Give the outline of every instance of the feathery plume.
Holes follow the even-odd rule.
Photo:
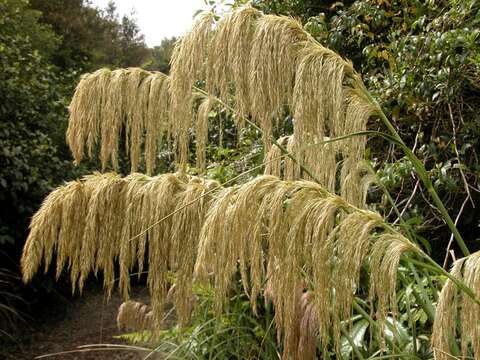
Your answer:
[[[307,37],[306,33],[298,22],[291,18],[266,15],[259,18],[256,25],[251,51],[249,86],[252,116],[262,129],[265,146],[268,150],[272,131],[272,120],[274,115],[279,115],[285,103],[291,103],[295,74],[295,66],[300,48]]]
[[[480,329],[477,327],[480,322],[480,305],[468,295],[460,291],[454,281],[448,279],[443,287],[439,297],[433,329],[432,338],[432,346],[436,360],[445,360],[451,358],[451,346],[458,333],[460,334],[460,339],[462,358],[466,358],[470,355],[476,360],[480,359]],[[476,252],[466,257],[456,261],[453,265],[450,274],[455,278],[465,283],[472,291],[472,294],[477,300],[480,294],[480,252]]]
[[[334,302],[334,312],[337,319],[334,320],[333,327],[334,342],[339,350],[340,342],[340,321],[346,320],[351,317],[352,305],[357,288],[360,283],[360,276],[361,268],[369,252],[372,241],[371,235],[375,228],[379,227],[383,224],[383,220],[379,214],[366,211],[357,211],[344,216],[339,225],[336,226],[335,233],[335,237],[329,237],[330,242],[335,238],[336,244],[332,244],[335,248],[336,263],[333,272],[332,281],[335,287]],[[388,263],[396,274],[398,265],[392,261]],[[396,278],[393,278],[393,287],[395,290]],[[386,309],[383,308],[379,311],[386,312]]]
[[[136,332],[152,328],[152,312],[149,308],[149,306],[140,302],[132,301],[126,301],[121,304],[118,310],[117,317],[117,326],[119,330],[136,331]]]
[[[223,101],[228,102],[230,98],[231,85],[233,84],[235,89],[235,104],[236,110],[239,115],[235,117],[236,123],[240,129],[243,125],[243,117],[248,115],[250,110],[249,76],[250,68],[251,50],[257,19],[261,16],[260,12],[252,7],[245,6],[227,15],[218,22],[208,52],[208,56],[206,80],[206,88],[209,93],[214,94],[218,92],[219,96]]]
[[[77,164],[82,160],[85,146],[86,145],[89,156],[91,156],[100,130],[100,117],[103,110],[104,102],[104,94],[107,89],[107,86],[110,75],[109,69],[101,69],[91,74],[85,74],[77,86],[76,90],[69,108],[70,114],[69,126],[66,133],[66,140],[72,151],[75,161]]]
[[[42,264],[42,259],[44,259],[46,272],[51,262],[54,250],[57,246],[58,236],[58,232],[61,227],[62,219],[63,202],[66,193],[70,193],[76,189],[78,183],[74,183],[69,187],[62,187],[58,188],[48,195],[42,204],[40,209],[33,217],[30,226],[30,233],[25,244],[22,255],[21,262],[23,277],[25,284],[31,280]],[[67,254],[66,250],[63,246],[59,246],[60,253],[57,261],[61,262],[63,267]]]
[[[125,94],[135,94],[126,97],[126,144],[130,159],[132,173],[137,171],[138,167],[144,127],[144,122],[145,114],[147,111],[150,84],[151,80],[151,76],[147,76],[147,73],[138,68],[128,69],[129,75],[126,85]]]
[[[119,249],[119,256],[120,270],[119,287],[124,299],[128,299],[128,295],[130,291],[130,272],[137,262],[143,263],[143,256],[141,260],[138,256],[139,249],[144,249],[147,237],[147,235],[144,231],[143,215],[145,192],[147,185],[151,182],[151,178],[139,173],[134,173],[127,176],[125,180],[127,183],[125,191],[125,210],[123,214],[124,218],[121,224],[122,228],[122,240]]]
[[[389,306],[394,316],[397,314],[396,287],[397,272],[400,259],[403,254],[407,252],[419,253],[420,249],[399,233],[386,232],[377,236],[373,244],[370,256],[370,285],[369,296],[372,302],[376,299],[377,317],[381,328],[385,318]]]
[[[296,354],[298,359],[312,360],[316,359],[316,341],[318,333],[318,317],[314,300],[314,294],[310,290],[301,294],[300,301],[299,335],[297,352]]]
[[[64,190],[64,197],[62,200],[61,224],[58,233],[56,250],[57,254],[56,275],[58,280],[65,265],[68,260],[68,267],[70,271],[72,284],[73,285],[81,272],[82,257],[81,254],[83,235],[87,224],[88,204],[90,200],[92,189],[81,182],[72,182],[65,185]],[[51,254],[45,257],[50,258]],[[51,247],[51,252],[54,248],[55,247]]]
[[[298,144],[312,144],[323,141],[326,136],[335,136],[335,128],[344,121],[344,98],[343,83],[346,70],[350,65],[333,52],[311,41],[306,41],[300,53],[296,71],[292,102],[294,120],[294,133]],[[336,157],[335,145],[326,144],[300,150],[296,153],[308,168],[312,171],[325,187],[335,193]]]
[[[105,108],[102,114],[104,116],[101,120],[101,139],[100,158],[103,171],[107,166],[109,158],[114,170],[118,170],[118,156],[119,140],[122,129],[125,116],[126,99],[124,98],[126,81],[128,80],[128,73],[123,69],[112,70],[105,101]],[[69,124],[69,128],[72,121],[72,117],[70,117]],[[75,102],[72,99],[72,104]]]
[[[177,203],[179,201],[178,194],[183,192],[185,178],[179,174],[166,174],[155,177],[146,187],[148,196],[145,199],[143,218],[143,229],[150,227],[147,232],[148,242],[148,258],[149,270],[147,279],[151,300],[154,327],[159,329],[162,325],[164,304],[167,296],[169,283],[168,277],[170,256],[172,249],[172,217],[165,218],[174,211]],[[155,226],[149,227],[160,220],[165,219]],[[139,264],[139,268],[142,268],[143,264]]]
[[[151,75],[152,77],[150,85],[147,114],[145,124],[145,159],[147,175],[152,175],[155,169],[156,158],[161,142],[163,135],[170,131],[168,122],[169,100],[169,92],[170,82],[169,77],[159,72],[156,72]]]
[[[207,13],[200,16],[195,23],[192,29],[177,43],[172,55],[170,76],[171,78],[171,108],[170,112],[171,120],[175,125],[174,134],[175,139],[179,156],[179,162],[182,166],[188,162],[188,131],[191,124],[193,100],[192,87],[197,79],[200,77],[203,69],[209,42],[212,32],[213,23],[214,19],[212,14]]]
[[[217,313],[221,312],[224,304],[232,274],[234,273],[236,266],[236,258],[232,248],[233,243],[227,238],[227,229],[233,230],[231,226],[230,217],[226,217],[227,212],[231,211],[231,203],[235,194],[236,187],[222,189],[209,209],[203,226],[201,230],[199,242],[198,254],[194,270],[195,277],[200,280],[206,281],[210,272],[215,273],[215,306]],[[224,268],[219,272],[220,267]],[[235,230],[230,233],[234,234]],[[222,216],[224,219],[220,220]]]
[[[199,106],[197,111],[196,132],[196,166],[202,173],[206,167],[206,145],[208,141],[208,122],[209,114],[213,107],[215,103],[214,99],[211,97],[206,97]]]
[[[180,193],[175,212],[172,218],[172,230],[171,234],[172,248],[172,255],[170,259],[170,267],[176,275],[177,279],[174,294],[174,303],[180,326],[185,326],[188,322],[194,301],[192,289],[193,281],[193,274],[197,252],[200,232],[209,203],[210,197],[204,195],[210,190],[219,187],[219,183],[211,180],[203,180],[199,178],[191,178],[187,184],[183,192]],[[189,205],[193,202],[194,206]]]
[[[340,192],[341,196],[351,203],[359,207],[363,207],[365,203],[367,190],[373,179],[371,172],[363,163],[364,156],[367,138],[364,136],[355,136],[335,143],[336,152],[340,154],[343,159],[341,166],[340,178],[341,188]],[[360,79],[355,82],[355,88],[348,88],[344,90],[346,107],[345,118],[345,122],[336,128],[336,136],[340,136],[365,131],[367,126],[368,119],[376,113],[376,109],[362,94],[359,90],[359,86],[363,86]]]
[[[91,159],[96,145],[100,142],[99,157],[104,170],[109,160],[116,171],[118,168],[118,150],[120,133],[125,129],[126,143],[126,150],[131,162],[132,173],[137,170],[140,162],[142,145],[145,141],[145,162],[149,175],[153,172],[159,142],[168,130],[169,83],[167,75],[157,72],[148,72],[138,68],[112,70],[102,69],[94,73],[84,75],[78,85],[70,105],[70,112],[69,125],[67,131],[67,142],[77,164],[83,159],[85,146]]]
[[[113,173],[95,174],[84,177],[81,181],[72,181],[52,192],[32,220],[31,231],[22,256],[22,268],[25,282],[29,281],[40,266],[44,257],[46,270],[56,249],[57,255],[57,278],[66,264],[70,273],[73,292],[77,286],[81,290],[90,272],[103,271],[105,290],[109,296],[113,290],[115,275],[115,263],[118,259],[120,267],[119,287],[124,297],[128,300],[130,285],[130,274],[137,265],[139,273],[143,271],[145,257],[148,251],[149,270],[147,280],[152,299],[153,323],[160,327],[163,316],[163,306],[168,290],[170,270],[177,278],[176,303],[179,316],[184,325],[189,317],[192,281],[200,230],[206,212],[211,200],[210,191],[220,187],[217,182],[188,176],[184,174],[166,174],[151,178],[142,174],[135,173],[123,178]]]
[[[282,167],[285,161],[283,154],[280,148],[276,146],[272,146],[266,154],[264,158],[265,167],[264,172],[265,175],[271,175],[281,177],[284,172],[282,172]],[[283,136],[277,140],[277,144],[278,143],[286,148],[290,138],[289,136]],[[285,168],[284,164],[283,168]],[[285,178],[285,176],[282,177]]]
[[[104,282],[104,287],[109,297],[114,287],[115,271],[115,261],[118,257],[122,239],[122,226],[123,226],[126,202],[125,196],[127,182],[118,175],[113,173],[108,173],[99,176],[88,181],[93,187],[88,205],[88,213],[86,219],[87,224],[84,235],[82,246],[82,261],[86,261],[89,257],[83,256],[85,245],[87,253],[96,255],[94,262],[92,261],[93,268],[82,268],[82,276],[79,282],[79,288],[82,289],[84,280],[86,279],[88,272],[92,270],[96,273],[100,270],[103,272]]]
[[[301,180],[301,171],[300,164],[293,161],[290,157],[286,157],[285,159],[284,180]],[[288,137],[287,144],[286,148],[288,152],[294,156],[297,152],[296,150],[298,145],[294,134],[293,134]]]
[[[214,275],[215,299],[217,312],[222,310],[235,271],[238,265],[245,291],[249,295],[254,310],[257,296],[266,282],[267,295],[274,302],[277,333],[283,338],[284,358],[297,352],[300,338],[298,300],[293,294],[304,292],[305,284],[312,284],[313,308],[308,310],[315,314],[315,322],[324,347],[328,346],[331,332],[337,349],[340,345],[341,321],[349,319],[354,295],[359,285],[361,267],[370,256],[376,267],[372,272],[372,299],[377,299],[379,316],[385,316],[389,304],[394,309],[396,274],[400,257],[405,251],[418,251],[418,249],[399,234],[382,233],[377,236],[373,235],[383,229],[383,220],[378,214],[356,208],[340,197],[331,194],[318,184],[307,181],[282,181],[275,177],[264,175],[240,186],[224,189],[214,201],[208,212],[201,232],[197,262],[195,267],[197,276],[206,280],[206,274],[211,271]]]

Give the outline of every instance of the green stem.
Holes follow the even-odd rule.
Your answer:
[[[370,315],[359,305],[356,299],[354,299],[353,304],[353,308],[369,322],[370,326],[376,330],[378,334],[381,334],[385,331],[379,327],[378,323],[374,321]],[[386,338],[385,339],[389,344],[392,348],[393,350],[398,352],[398,348],[390,339]]]
[[[411,150],[403,141],[393,125],[388,119],[378,103],[366,88],[362,86],[361,88],[366,97],[376,106],[379,115],[382,121],[406,155],[409,158],[417,172],[417,173],[427,190],[430,194],[435,204],[443,217],[454,237],[464,256],[470,255],[470,252],[457,228],[455,224],[437,193],[433,185],[423,164]]]
[[[428,264],[414,259],[408,259],[413,263],[435,271],[438,273],[440,273],[448,278],[462,291],[468,296],[478,305],[480,305],[480,301],[475,294],[463,281],[458,279],[439,265],[425,253],[421,253],[422,257],[426,260]]]
[[[419,303],[428,316],[429,320],[433,323],[435,319],[435,309],[422,284],[418,273],[413,265],[407,260],[407,262],[409,269],[413,274],[416,281],[421,290],[421,295],[414,289],[413,294],[418,303]],[[403,218],[390,193],[383,183],[376,181],[382,189],[387,198],[390,203],[400,222],[405,228],[409,235],[412,241],[415,239],[415,235],[408,225],[405,222]],[[374,172],[373,168],[370,167],[372,172]],[[428,278],[430,276],[427,274]]]
[[[424,289],[419,278],[417,273],[415,272],[416,276],[414,275],[416,283],[420,286],[421,290],[421,296],[412,286],[412,292],[415,298],[416,302],[420,305],[427,315],[430,321],[433,323],[435,319],[435,309]],[[400,271],[399,274],[402,282],[407,283],[407,282],[403,274]]]
[[[362,355],[351,337],[348,333],[345,328],[346,327],[342,325],[341,328],[342,335],[344,336],[349,343],[352,348],[353,353],[354,352],[358,359],[363,360],[365,360],[364,359],[363,355]]]
[[[412,272],[416,282],[420,288],[421,298],[414,288],[414,295],[417,301],[421,301],[423,309],[424,309],[428,316],[429,320],[433,322],[435,319],[435,309],[426,292],[419,275],[412,263],[407,261],[407,265],[410,271]]]
[[[413,351],[415,355],[418,355],[417,342],[417,338],[416,323],[413,317],[413,315],[411,309],[410,297],[409,297],[407,292],[406,291],[405,296],[406,302],[408,315],[410,326],[412,330],[412,341]],[[411,286],[412,292],[415,290],[412,285],[412,288]],[[408,284],[405,284],[407,287],[408,289]]]

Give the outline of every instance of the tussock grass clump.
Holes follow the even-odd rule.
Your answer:
[[[132,272],[142,273],[148,256],[147,282],[151,296],[151,312],[137,303],[125,302],[121,323],[127,324],[132,319],[151,322],[153,330],[161,329],[164,304],[169,292],[173,297],[180,325],[187,325],[194,302],[193,281],[211,282],[215,290],[215,310],[223,311],[237,270],[255,313],[258,296],[262,294],[274,304],[278,339],[283,342],[284,358],[315,358],[317,335],[325,350],[332,342],[339,353],[342,322],[350,318],[364,264],[369,263],[370,301],[380,323],[385,322],[387,311],[396,312],[396,275],[401,256],[407,252],[421,252],[416,246],[385,223],[379,214],[365,210],[366,193],[371,177],[362,163],[367,138],[348,134],[365,131],[369,119],[377,114],[378,107],[367,100],[361,79],[350,63],[317,42],[294,19],[264,14],[250,7],[242,7],[217,21],[212,14],[202,14],[192,28],[176,45],[172,58],[171,77],[134,68],[111,71],[104,69],[84,76],[78,86],[71,104],[67,141],[77,162],[81,161],[85,152],[91,157],[98,147],[103,169],[110,162],[115,170],[118,166],[119,136],[124,133],[132,174],[124,178],[112,173],[91,175],[57,189],[49,195],[33,219],[22,259],[23,279],[28,282],[44,261],[46,269],[57,251],[57,276],[66,266],[70,273],[73,290],[82,288],[89,273],[103,272],[105,290],[110,294],[115,280],[115,263],[119,263],[119,289],[128,300]],[[217,182],[186,175],[191,129],[195,128],[198,169],[205,170],[209,113],[216,103],[235,110],[236,125],[242,127],[244,118],[260,128],[266,152],[265,174],[241,185],[223,188]],[[181,172],[152,177],[160,141],[173,138]],[[270,146],[276,120],[288,114],[293,117],[294,133],[277,140],[293,158]],[[434,344],[441,349],[447,348],[443,331],[455,331],[454,315],[436,314],[441,327],[434,334]],[[473,256],[453,269],[473,286],[477,283],[474,273],[478,257]],[[446,283],[438,308],[445,312],[457,299],[453,285]],[[475,325],[467,324],[461,327],[467,338],[462,346],[466,352],[468,340],[478,354],[478,330]],[[476,305],[462,298],[461,320],[480,319]],[[194,86],[204,83],[207,91],[194,116],[195,97]],[[142,162],[142,149],[148,176],[136,172]],[[344,137],[334,142],[325,142],[335,137]]]
[[[148,72],[138,68],[112,70],[102,69],[90,74],[84,75],[78,84],[70,106],[70,115],[66,138],[76,163],[82,160],[86,149],[88,156],[91,158],[99,141],[99,156],[104,170],[110,160],[113,169],[118,170],[118,156],[119,138],[123,130],[126,140],[127,152],[130,158],[132,173],[138,169],[141,157],[142,147],[144,147],[147,173],[151,174],[154,170],[159,143],[166,135],[169,128],[168,116],[169,96],[169,81],[167,76],[158,72]]]
[[[452,279],[448,279],[443,287],[437,304],[435,321],[433,326],[432,341],[432,345],[436,360],[444,360],[452,358],[452,342],[458,333],[460,333],[462,358],[466,358],[471,354],[475,360],[480,359],[480,305],[468,295],[459,289]],[[464,282],[471,290],[474,297],[478,300],[480,293],[480,252],[476,252],[469,256],[456,261],[453,265],[450,274],[455,278]]]

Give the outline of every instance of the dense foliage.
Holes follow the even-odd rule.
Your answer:
[[[14,275],[17,271],[19,254],[24,242],[31,216],[38,208],[42,200],[49,191],[63,181],[76,177],[83,172],[85,167],[74,168],[64,140],[68,114],[68,105],[79,77],[85,71],[105,65],[112,67],[138,65],[146,61],[150,54],[134,20],[129,17],[119,19],[112,4],[104,11],[93,8],[84,0],[54,1],[1,0],[0,5],[0,161],[0,201],[4,204],[0,211],[0,261],[3,273],[10,273],[9,277],[0,283],[7,291],[0,290],[0,302],[14,305],[16,301],[9,294],[21,291]],[[0,328],[7,330],[12,323],[10,307],[4,312],[0,310]]]

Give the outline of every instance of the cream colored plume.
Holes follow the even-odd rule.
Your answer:
[[[286,173],[287,173],[286,166],[287,157],[283,154],[280,147],[274,146],[266,153],[264,160],[265,167],[264,172],[265,175],[271,175],[284,178],[287,178]],[[278,139],[276,142],[285,147],[287,147],[291,136],[285,136]]]
[[[318,332],[323,348],[332,343],[339,352],[342,321],[349,320],[363,265],[370,261],[370,298],[380,321],[384,321],[388,311],[396,312],[396,275],[401,255],[420,251],[403,236],[391,230],[377,213],[365,210],[366,196],[370,177],[362,165],[366,143],[366,136],[347,136],[352,133],[364,131],[376,110],[362,94],[363,83],[349,62],[319,44],[294,19],[264,14],[250,7],[242,7],[216,22],[213,14],[202,14],[191,29],[176,45],[171,63],[171,76],[134,69],[109,71],[105,69],[84,76],[78,86],[71,104],[67,141],[78,164],[86,151],[91,157],[98,149],[103,169],[110,161],[114,169],[118,167],[120,134],[124,133],[132,174],[124,178],[111,174],[95,174],[55,190],[46,200],[33,219],[22,259],[24,280],[29,281],[44,261],[47,268],[57,250],[57,274],[67,265],[73,284],[81,289],[89,273],[102,271],[107,292],[112,292],[115,276],[115,261],[119,263],[119,289],[128,300],[132,272],[143,272],[148,257],[148,285],[151,296],[151,323],[154,330],[161,328],[164,304],[173,278],[176,282],[173,296],[180,324],[187,325],[194,301],[193,281],[213,281],[216,312],[224,310],[237,270],[253,308],[257,312],[257,298],[262,292],[274,303],[278,338],[283,340],[284,358],[314,358],[316,345],[313,339]],[[225,188],[215,182],[186,174],[191,136],[196,135],[197,168],[205,170],[209,114],[219,100],[234,108],[237,127],[243,126],[242,118],[247,118],[261,128],[265,150],[265,174],[243,184]],[[175,140],[175,149],[182,172],[151,177],[136,172],[144,159],[148,175],[153,173],[161,141],[171,137]],[[270,145],[276,122],[287,114],[293,118],[293,134],[277,140],[298,162]],[[208,91],[194,116],[194,86],[203,84]],[[462,319],[478,316],[476,308],[463,300]],[[451,305],[452,285],[448,291],[441,303],[445,310]],[[474,326],[466,325],[462,328],[468,339],[477,334]],[[433,343],[444,350],[443,335],[436,331]],[[473,272],[465,272],[464,277],[473,284],[475,278]],[[346,136],[342,141],[324,143],[338,136]],[[451,326],[453,317],[445,317],[445,326]],[[305,169],[309,170],[320,183],[314,183]]]
[[[118,168],[119,139],[123,130],[126,137],[126,153],[130,159],[132,173],[139,168],[143,148],[147,173],[151,174],[154,170],[160,141],[165,137],[170,125],[168,121],[169,93],[169,83],[167,75],[157,72],[148,72],[138,68],[112,70],[102,69],[90,74],[84,75],[78,84],[70,106],[70,115],[66,138],[75,160],[77,164],[84,158],[85,147],[89,157],[93,156],[99,143],[98,153],[104,170],[110,160],[113,170]]]
[[[209,116],[210,112],[215,104],[215,100],[211,97],[206,97],[201,103],[198,108],[197,114],[196,129],[196,166],[201,172],[205,171],[206,165],[206,147],[208,140],[208,124]]]
[[[313,360],[317,358],[316,355],[317,347],[316,340],[318,336],[318,316],[316,309],[313,292],[308,291],[301,294],[299,298],[299,314],[298,318],[299,322],[298,327],[299,334],[298,339],[298,343],[296,357],[298,359]]]
[[[240,7],[239,9],[227,15],[218,21],[208,52],[206,79],[206,89],[211,94],[218,94],[223,101],[228,103],[231,98],[232,85],[234,89],[234,97],[237,111],[239,115],[235,117],[237,126],[242,127],[244,122],[243,117],[250,113],[250,97],[249,86],[251,53],[252,44],[256,27],[256,23],[261,14],[259,11],[251,7]]]
[[[199,16],[191,30],[177,43],[172,59],[171,77],[136,69],[110,71],[103,69],[83,77],[73,98],[67,139],[77,162],[82,159],[85,146],[91,156],[100,135],[100,157],[104,168],[110,158],[114,168],[118,167],[118,138],[123,130],[126,136],[127,152],[130,158],[132,171],[137,170],[141,160],[142,147],[144,148],[147,173],[153,173],[159,144],[164,137],[171,135],[175,140],[177,159],[183,169],[187,163],[191,129],[196,128],[200,170],[204,167],[203,145],[208,127],[204,110],[212,105],[212,99],[199,108],[199,116],[193,116],[194,96],[191,88],[206,79],[207,99],[218,95],[223,102],[233,105],[237,113],[234,117],[238,126],[242,127],[244,117],[250,117],[262,130],[266,150],[270,149],[271,137],[275,120],[289,113],[293,116],[294,132],[289,139],[287,147],[300,162],[292,167],[291,160],[285,158],[284,173],[285,179],[309,178],[299,170],[300,165],[306,166],[328,191],[344,195],[355,205],[362,206],[358,201],[363,189],[355,189],[356,163],[362,159],[366,141],[365,136],[356,136],[331,144],[317,145],[326,139],[365,130],[368,119],[375,113],[374,107],[362,95],[363,83],[351,64],[332,51],[320,45],[294,19],[264,14],[248,6],[239,8],[216,22],[213,15],[206,13]]]
[[[86,208],[85,200],[76,195],[82,192],[83,187],[80,182],[73,182],[65,186],[55,190],[44,200],[40,209],[33,217],[30,226],[30,233],[24,246],[21,262],[23,277],[24,282],[29,282],[33,276],[39,269],[44,261],[46,272],[52,260],[54,250],[58,249],[59,251],[57,258],[57,273],[61,272],[66,262],[69,261],[71,255],[68,251],[68,243],[58,239],[59,229],[62,229],[62,216],[64,210],[71,215],[75,210],[70,211],[70,208],[75,208],[83,219],[85,218]],[[74,234],[78,235],[77,230],[82,231],[82,223],[76,224],[76,228],[71,228],[69,232],[64,224],[62,233],[68,236]],[[72,225],[71,216],[63,218]],[[73,241],[78,240],[74,238]]]
[[[432,346],[436,360],[444,360],[452,358],[452,342],[455,340],[458,333],[460,336],[461,354],[462,358],[472,358],[476,360],[480,359],[480,331],[479,327],[480,319],[480,306],[478,303],[480,295],[480,252],[476,252],[462,259],[458,260],[454,263],[450,273],[454,278],[461,281],[473,291],[470,295],[460,291],[455,282],[450,279],[447,280],[441,291],[436,309],[436,313],[432,336]]]
[[[201,15],[197,20],[192,28],[177,44],[172,55],[170,76],[171,80],[171,107],[170,114],[172,123],[175,124],[173,131],[177,146],[177,151],[179,155],[179,163],[184,166],[188,161],[189,128],[192,126],[192,111],[193,101],[192,88],[195,83],[195,81],[203,77],[204,64],[209,42],[212,32],[214,19],[212,14],[205,13]]]
[[[133,331],[137,332],[145,330],[152,330],[153,326],[153,315],[148,305],[144,304],[140,302],[132,301],[126,301],[121,304],[118,310],[117,317],[117,326],[119,330]]]
[[[105,291],[110,295],[114,287],[115,280],[119,275],[119,287],[124,297],[129,298],[131,272],[143,272],[146,253],[149,266],[147,281],[151,293],[153,322],[159,329],[163,318],[163,306],[170,284],[169,273],[177,277],[175,303],[178,316],[183,324],[187,322],[191,309],[193,270],[197,252],[199,235],[205,214],[210,204],[211,192],[220,187],[217,182],[177,173],[152,177],[135,173],[124,178],[112,173],[102,174],[96,173],[78,181],[70,182],[52,192],[32,219],[30,234],[25,245],[21,261],[24,281],[28,282],[44,262],[47,270],[53,256],[57,252],[57,277],[67,265],[74,291],[78,287],[81,291],[89,273],[103,273]],[[115,271],[117,260],[121,269],[118,275]]]
[[[176,278],[174,302],[181,325],[187,324],[194,303],[193,288],[194,275],[198,280],[213,280],[216,310],[220,312],[224,308],[235,272],[239,270],[245,290],[255,312],[257,298],[266,286],[274,304],[277,332],[284,344],[284,358],[297,353],[303,347],[305,352],[311,351],[311,340],[301,334],[299,308],[300,297],[292,296],[308,291],[312,294],[305,312],[309,312],[308,331],[315,333],[312,327],[316,323],[323,347],[330,343],[328,334],[332,334],[335,346],[339,349],[341,322],[349,318],[354,297],[360,281],[361,266],[369,259],[371,268],[370,283],[370,298],[376,305],[378,319],[384,319],[388,310],[395,312],[396,274],[401,255],[408,251],[420,252],[412,243],[386,226],[378,214],[355,207],[342,198],[332,194],[318,184],[308,181],[284,181],[275,176],[263,175],[244,184],[222,189],[217,182],[179,173],[150,177],[136,173],[123,178],[115,174],[95,174],[57,189],[46,200],[32,221],[31,232],[24,249],[22,264],[25,281],[29,281],[44,259],[47,267],[56,249],[58,273],[67,263],[74,289],[77,283],[80,289],[89,273],[101,271],[104,276],[104,286],[108,293],[112,292],[115,277],[115,260],[120,264],[120,289],[128,299],[131,272],[142,272],[147,252],[149,266],[147,279],[152,301],[152,320],[154,329],[161,329],[164,305],[171,282],[170,276]],[[468,280],[474,279],[472,271],[464,273]],[[473,258],[467,263],[473,270],[476,265]],[[474,311],[461,316],[477,316]],[[466,327],[464,331],[473,332],[474,328]]]
[[[318,184],[307,181],[283,181],[273,176],[261,176],[243,185],[224,189],[211,205],[201,232],[196,269],[198,279],[208,279],[207,274],[212,273],[217,312],[223,309],[238,264],[243,284],[255,310],[256,300],[265,282],[275,307],[275,320],[278,334],[283,338],[285,358],[297,352],[298,338],[298,299],[292,295],[304,290],[306,284],[311,284],[315,307],[316,321],[323,346],[327,347],[330,340],[328,334],[332,332],[337,351],[340,345],[341,322],[349,318],[354,296],[359,285],[361,266],[371,257],[375,265],[371,278],[371,297],[378,300],[378,317],[384,317],[389,308],[395,311],[395,297],[396,273],[401,255],[408,251],[420,251],[400,234],[392,233],[384,225],[383,219],[376,213],[354,207],[340,197],[331,194]]]

